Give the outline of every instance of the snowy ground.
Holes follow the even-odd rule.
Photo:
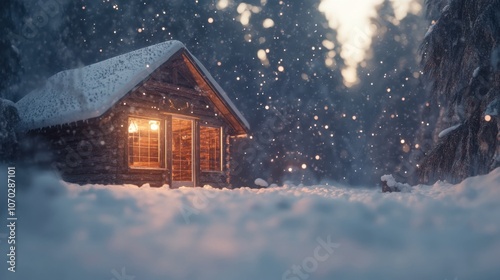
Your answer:
[[[40,174],[28,190],[18,192],[17,259],[16,274],[6,270],[5,226],[0,229],[2,260],[0,279],[83,279],[122,280],[173,279],[379,279],[500,279],[500,168],[488,175],[471,178],[458,185],[439,183],[432,186],[414,186],[411,193],[382,194],[379,190],[324,186],[288,186],[256,190],[249,189],[223,190],[208,188],[155,189],[130,186],[73,185],[62,182],[47,174]],[[2,201],[1,220],[6,221],[4,205]]]

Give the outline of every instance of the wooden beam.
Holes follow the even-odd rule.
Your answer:
[[[202,93],[193,89],[188,88],[172,84],[165,83],[158,81],[153,80],[149,80],[143,84],[144,89],[149,90],[156,91],[160,93],[166,94],[173,93],[180,93],[185,94],[191,96],[200,96],[203,94]]]
[[[166,144],[166,166],[168,171],[167,178],[167,182],[172,189],[172,158],[173,160],[172,145],[172,117],[173,116],[169,115],[167,116],[166,117],[166,138],[168,142]]]

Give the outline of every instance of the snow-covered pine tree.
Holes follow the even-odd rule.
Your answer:
[[[426,0],[428,15],[434,22],[425,38],[422,47],[422,60],[424,71],[428,79],[430,92],[441,108],[441,112],[439,122],[453,128],[438,133],[445,126],[437,124],[434,135],[439,135],[436,145],[425,157],[419,170],[421,180],[427,182],[442,179],[458,181],[470,176],[487,173],[500,165],[500,120],[497,109],[500,98],[500,71],[498,58],[500,53],[500,0]]]
[[[367,97],[363,103],[363,107],[359,112],[359,123],[364,122],[362,130],[365,135],[363,151],[367,158],[363,176],[366,180],[365,184],[376,181],[384,174],[393,174],[396,180],[415,184],[415,155],[420,152],[417,148],[421,144],[413,138],[420,125],[419,118],[420,114],[418,105],[423,103],[421,79],[419,77],[419,44],[422,40],[424,35],[417,31],[426,27],[422,19],[423,15],[410,13],[398,23],[391,0],[386,0],[377,7],[377,14],[371,21],[377,28],[376,35],[372,39],[371,47],[367,55],[366,64],[357,69],[362,76],[360,92]]]

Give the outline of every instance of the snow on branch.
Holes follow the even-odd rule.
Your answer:
[[[451,132],[455,130],[461,126],[463,124],[458,124],[453,126],[452,126],[441,131],[438,136],[440,138],[442,138],[449,134]]]

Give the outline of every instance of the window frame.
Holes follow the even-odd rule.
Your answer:
[[[206,124],[201,124],[200,122],[199,129],[199,135],[200,139],[199,148],[200,149],[199,156],[199,162],[200,170],[201,172],[210,173],[220,173],[224,172],[224,163],[223,159],[224,153],[223,136],[224,136],[222,127],[221,126]],[[220,150],[219,154],[220,160],[220,165],[218,169],[219,170],[206,170],[202,169],[202,164],[201,153],[202,155],[201,146],[201,138],[203,137],[202,132],[202,127],[210,128],[214,128],[219,130],[219,144]]]
[[[140,115],[127,115],[126,122],[127,143],[125,147],[126,151],[126,157],[125,159],[128,169],[141,170],[167,170],[166,161],[166,150],[165,150],[167,138],[165,137],[166,133],[166,122],[163,118],[157,117],[151,117]],[[129,153],[130,145],[130,140],[129,131],[128,131],[131,119],[139,119],[149,121],[159,121],[158,136],[158,141],[159,167],[135,166],[130,165],[130,151]]]

